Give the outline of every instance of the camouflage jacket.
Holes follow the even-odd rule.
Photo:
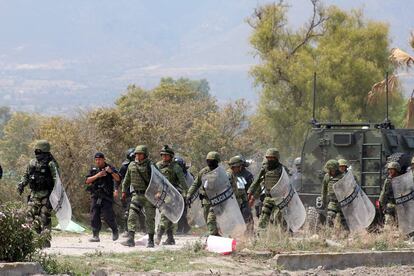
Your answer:
[[[23,187],[29,185],[31,192],[31,198],[41,198],[48,197],[53,189],[56,182],[58,172],[59,168],[58,163],[54,159],[46,163],[40,162],[36,159],[32,159],[29,164],[22,178],[22,183]]]
[[[200,190],[200,187],[202,187],[202,179],[203,175],[207,174],[207,173],[211,172],[210,168],[208,166],[199,171],[193,183],[190,187],[187,194],[187,198],[192,198],[199,190],[200,194],[200,199],[202,200],[202,204],[205,205],[210,204],[209,200],[206,194],[204,187],[202,188]]]
[[[336,203],[338,202],[332,186],[344,176],[344,174],[338,171],[336,176],[330,176],[327,172],[324,177],[322,183],[322,191],[321,196],[323,204],[326,207],[328,203],[332,203],[330,202]]]
[[[379,198],[379,202],[381,207],[386,207],[388,203],[389,204],[395,205],[395,201],[393,191],[391,177],[387,176],[387,178],[385,179],[383,187],[382,186],[381,192]]]
[[[148,159],[146,159],[141,162],[136,161],[132,161],[128,166],[127,172],[123,180],[122,185],[122,192],[126,192],[132,187],[133,190],[139,193],[144,194],[149,184],[151,176],[151,166],[152,162]]]
[[[159,161],[156,165],[157,167],[175,188],[177,188],[184,198],[185,197],[186,197],[187,190],[187,186],[184,173],[182,168],[178,163],[174,161],[168,163],[162,162],[164,161]]]
[[[241,175],[237,175],[235,174],[230,170],[228,170],[227,173],[228,177],[233,189],[233,191],[236,196],[239,206],[243,203],[247,202],[248,201],[245,187],[243,188],[238,187],[238,177],[242,177]]]
[[[285,169],[288,174],[289,170],[283,164],[279,163],[277,167],[273,170],[269,170],[265,164],[261,169],[259,173],[248,190],[248,194],[253,194],[256,199],[260,196],[262,189],[264,189],[265,190],[267,194],[269,194],[272,187],[277,183],[280,178],[282,174],[283,168]]]

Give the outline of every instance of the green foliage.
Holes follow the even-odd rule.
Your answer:
[[[14,205],[4,205],[0,207],[0,261],[16,262],[29,260],[31,256],[41,248],[45,237],[40,236],[35,233],[26,222],[26,214],[23,209],[18,208]]]
[[[312,100],[313,72],[317,73],[317,89],[316,118],[321,121],[346,121],[350,122],[367,121],[382,121],[385,117],[385,101],[384,97],[373,105],[367,105],[367,93],[371,90],[371,86],[384,76],[386,71],[392,71],[392,66],[387,59],[389,52],[388,26],[383,23],[366,20],[361,11],[345,12],[335,7],[323,8],[316,6],[315,15],[308,24],[297,30],[293,30],[289,27],[286,15],[287,8],[283,3],[263,5],[248,21],[254,29],[250,41],[262,62],[253,68],[251,72],[258,86],[262,88],[256,121],[264,121],[272,138],[269,144],[274,143],[281,148],[284,153],[298,155],[304,138],[304,134],[312,115]],[[399,110],[403,107],[401,91],[393,91],[391,99],[390,114],[395,115],[391,118],[401,118]]]

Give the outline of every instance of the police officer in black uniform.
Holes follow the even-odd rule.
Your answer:
[[[93,242],[100,242],[99,234],[101,227],[101,213],[105,221],[112,230],[112,238],[114,241],[118,239],[118,229],[113,209],[114,197],[114,182],[120,182],[121,179],[119,174],[114,167],[106,163],[104,153],[98,152],[94,155],[95,161],[95,166],[92,167],[88,175],[87,175],[85,183],[88,185],[87,189],[91,194],[91,225],[93,233],[93,237],[88,241]]]
[[[131,200],[132,195],[130,191],[128,189],[126,192],[126,199],[122,201],[122,205],[124,213],[124,217],[123,220],[125,233],[123,234],[124,238],[128,236],[128,225],[127,221],[128,219]],[[121,179],[124,179],[125,175],[126,175],[129,164],[135,159],[135,148],[130,148],[126,153],[126,160],[123,162],[119,172]],[[136,231],[146,233],[145,221],[145,217],[141,210],[142,212],[138,213],[139,222],[138,220],[139,229],[135,229],[134,231]],[[118,191],[119,187],[117,187]]]

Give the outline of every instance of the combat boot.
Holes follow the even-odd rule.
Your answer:
[[[129,231],[128,233],[128,237],[126,241],[120,243],[122,244],[122,245],[130,247],[134,247],[135,245],[135,239],[134,241],[135,232],[133,231]]]
[[[175,245],[175,241],[173,235],[173,231],[171,230],[167,230],[167,240],[162,243],[164,245]]]
[[[145,247],[150,248],[154,248],[154,234],[148,234],[148,238],[149,236],[147,244],[147,246]]]
[[[119,234],[118,230],[114,230],[112,233],[112,240],[114,241],[118,240],[119,236]]]
[[[93,232],[93,237],[89,239],[89,242],[100,242],[99,233],[100,232],[94,231]]]
[[[162,237],[164,233],[164,229],[160,227],[158,227],[157,236],[155,242],[156,245],[159,245],[161,242]]]

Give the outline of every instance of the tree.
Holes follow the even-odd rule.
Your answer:
[[[287,154],[297,156],[300,152],[306,130],[311,117],[313,72],[317,72],[317,119],[329,121],[383,121],[385,114],[385,106],[380,102],[374,105],[367,105],[367,95],[363,91],[368,91],[377,78],[381,78],[392,65],[388,61],[388,26],[383,23],[365,20],[361,11],[346,12],[334,7],[322,8],[317,0],[312,0],[313,14],[308,24],[297,30],[293,30],[289,27],[286,15],[287,7],[282,0],[277,4],[270,4],[260,7],[248,21],[254,29],[250,41],[262,63],[253,67],[251,72],[257,85],[261,87],[261,92],[257,120],[267,121],[267,129],[273,138],[269,145],[274,144]],[[397,90],[390,110],[401,107],[401,93]]]

